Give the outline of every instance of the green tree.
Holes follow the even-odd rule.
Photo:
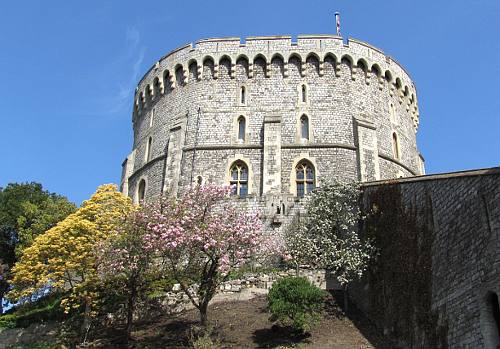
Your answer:
[[[4,188],[0,188],[0,314],[2,309],[4,295],[9,288],[8,280],[10,271],[26,247],[30,246],[34,238],[54,226],[68,215],[76,210],[75,205],[62,196],[44,190],[41,184],[33,182],[31,183],[10,183]]]

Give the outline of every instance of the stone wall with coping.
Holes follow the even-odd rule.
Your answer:
[[[252,290],[259,294],[266,294],[272,286],[274,282],[284,277],[297,276],[295,268],[287,270],[264,273],[245,273],[241,278],[229,280],[220,285],[218,292],[219,296],[226,294],[238,294],[247,290]],[[180,284],[174,284],[170,290],[158,296],[157,300],[165,309],[171,313],[178,313],[193,307],[188,297],[181,289]],[[299,276],[305,277],[314,284],[322,289],[326,289],[326,283],[325,272],[320,270],[305,269],[301,268],[299,271]],[[189,289],[192,294],[196,294],[198,285],[192,285]]]
[[[495,323],[494,307],[500,315],[500,308],[492,300],[493,295],[500,296],[500,168],[487,169],[426,176],[368,183],[364,184],[365,205],[382,210],[376,231],[375,239],[382,243],[380,256],[363,281],[351,290],[351,296],[357,304],[386,334],[398,338],[402,348],[446,347],[453,348],[497,348],[500,344],[500,316]],[[399,212],[392,222],[383,221],[383,216],[393,211]],[[399,311],[402,306],[409,311]],[[391,237],[384,240],[384,235]]]

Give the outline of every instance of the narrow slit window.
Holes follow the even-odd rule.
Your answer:
[[[306,103],[307,101],[307,88],[305,84],[304,83],[301,87],[301,99],[302,103]]]
[[[309,140],[309,122],[308,118],[305,114],[301,116],[300,121],[300,130],[301,138],[304,140]]]
[[[389,106],[390,117],[390,121],[393,123],[395,123],[395,108],[393,103],[390,103]]]
[[[152,127],[153,125],[155,114],[155,108],[153,108],[150,115],[150,120],[149,127]]]
[[[153,138],[149,137],[146,147],[145,156],[145,162],[148,162],[150,159],[151,147],[152,143],[152,139]]]
[[[238,119],[238,140],[241,141],[245,141],[246,123],[245,117],[241,116]]]
[[[244,86],[242,86],[240,92],[240,104],[245,105],[246,103],[246,90]]]
[[[394,158],[399,160],[400,158],[400,151],[399,147],[398,138],[395,132],[394,132],[392,136],[393,150],[393,152]]]
[[[138,186],[137,199],[138,203],[139,203],[143,202],[145,198],[146,184],[145,180],[143,179],[141,179]]]

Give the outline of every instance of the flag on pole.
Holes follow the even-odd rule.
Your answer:
[[[337,36],[341,36],[340,27],[340,14],[339,12],[335,12],[336,28],[336,30]]]

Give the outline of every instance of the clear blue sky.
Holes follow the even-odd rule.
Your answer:
[[[417,86],[422,123],[418,134],[419,147],[426,159],[427,173],[435,173],[496,166],[500,165],[500,1],[388,1],[318,0],[304,1],[109,1],[60,1],[7,1],[1,5],[0,16],[0,187],[10,182],[38,181],[51,191],[65,195],[77,204],[89,197],[100,183],[119,182],[122,161],[132,146],[131,110],[135,85],[142,75],[165,53],[183,44],[207,37],[335,33],[333,12],[342,12],[342,34],[368,42],[382,49],[406,67]]]

